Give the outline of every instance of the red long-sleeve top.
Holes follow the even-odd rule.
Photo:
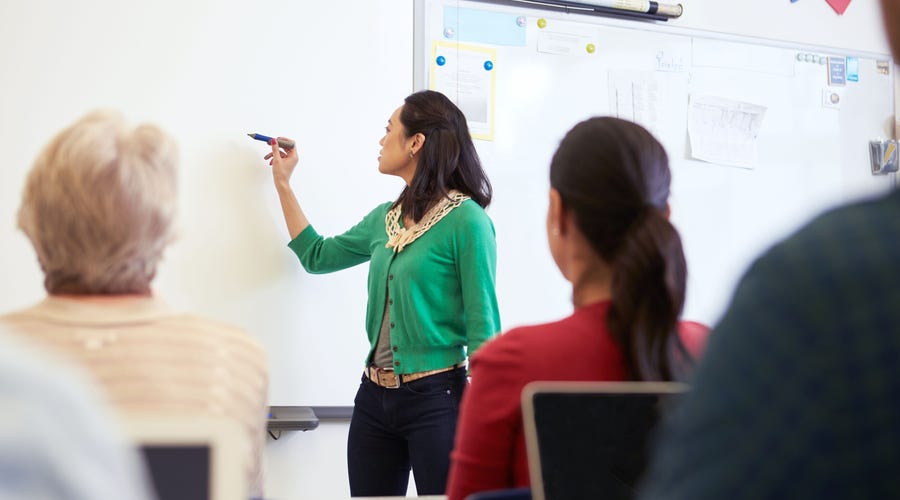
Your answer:
[[[576,309],[571,316],[556,322],[513,329],[485,345],[469,362],[472,382],[465,392],[461,406],[447,492],[448,500],[462,500],[472,492],[530,486],[520,403],[521,390],[529,382],[537,380],[556,381],[618,381],[627,379],[624,356],[604,324],[610,302],[605,301]],[[689,351],[696,355],[704,342],[708,329],[696,323],[687,322],[680,325],[682,339]]]

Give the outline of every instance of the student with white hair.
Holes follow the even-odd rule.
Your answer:
[[[234,327],[175,311],[152,293],[151,284],[164,251],[171,240],[176,207],[177,148],[173,139],[153,124],[129,125],[115,112],[94,112],[75,122],[52,139],[35,161],[25,186],[18,222],[36,250],[48,296],[32,307],[0,317],[0,325],[85,367],[123,418],[159,416],[218,418],[238,424],[245,432],[247,446],[252,450],[247,472],[252,496],[262,496],[261,460],[265,437],[268,377],[265,353],[255,338]]]

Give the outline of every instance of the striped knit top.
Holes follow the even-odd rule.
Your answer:
[[[268,379],[266,356],[261,346],[253,337],[234,327],[193,316],[177,313],[155,297],[130,296],[50,296],[35,306],[0,317],[0,323],[12,333],[29,339],[32,343],[58,353],[85,367],[121,417],[175,416],[180,417],[197,416],[219,418],[236,423],[246,431],[247,444],[253,451],[247,474],[252,496],[262,496],[262,456],[268,407],[267,395]]]

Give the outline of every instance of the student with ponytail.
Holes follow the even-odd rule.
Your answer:
[[[553,323],[517,328],[490,342],[470,360],[472,382],[463,399],[451,467],[448,500],[461,500],[472,492],[529,486],[529,481],[519,396],[526,383],[536,380],[576,381],[675,380],[684,378],[707,330],[699,324],[678,322],[685,298],[686,265],[679,235],[669,221],[668,197],[671,177],[665,148],[646,130],[637,124],[604,116],[580,122],[564,137],[551,162],[547,232],[551,254],[564,277],[572,284],[573,315]]]

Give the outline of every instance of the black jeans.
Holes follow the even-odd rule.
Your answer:
[[[348,466],[351,496],[406,496],[411,467],[413,472],[417,493],[421,495],[439,495],[445,492],[449,466],[449,455],[452,450],[457,421],[459,405],[466,383],[465,368],[459,368],[399,385],[396,389],[382,388],[363,375],[356,399],[348,436]]]

